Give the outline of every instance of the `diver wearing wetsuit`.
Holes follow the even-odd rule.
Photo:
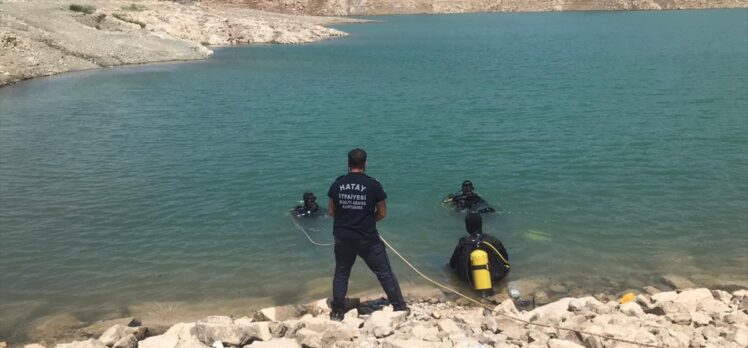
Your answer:
[[[490,213],[495,212],[495,209],[490,206],[487,201],[486,201],[476,193],[473,185],[471,181],[467,180],[462,183],[460,192],[448,195],[444,202],[447,203],[451,203],[457,210],[481,213]]]
[[[324,212],[318,205],[316,202],[316,197],[313,193],[309,192],[305,192],[303,195],[303,205],[299,205],[294,208],[292,212],[297,218],[301,218],[319,216],[323,214]]]
[[[497,239],[487,234],[482,233],[482,219],[481,215],[471,212],[466,215],[465,222],[466,230],[469,234],[469,236],[462,237],[455,248],[450,260],[450,267],[455,270],[460,279],[472,284],[471,273],[470,253],[477,249],[481,249],[487,253],[489,257],[489,271],[493,282],[499,281],[506,277],[510,270],[509,257],[502,243]]]

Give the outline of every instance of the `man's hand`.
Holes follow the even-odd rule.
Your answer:
[[[379,221],[385,218],[387,213],[386,200],[383,200],[377,203],[376,221]]]
[[[334,201],[331,197],[328,202],[328,214],[329,216],[334,218],[336,213],[336,206]]]

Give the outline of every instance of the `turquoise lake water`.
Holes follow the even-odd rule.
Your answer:
[[[33,320],[53,313],[72,313],[84,320],[133,314],[145,316],[163,303],[212,309],[271,304],[297,303],[329,295],[333,261],[331,249],[311,246],[286,213],[306,191],[314,191],[323,203],[328,184],[346,171],[346,152],[359,145],[369,151],[369,174],[381,180],[388,194],[389,215],[379,230],[419,267],[443,282],[459,284],[444,266],[463,231],[462,216],[441,207],[440,200],[470,178],[479,193],[502,210],[486,218],[484,230],[502,239],[514,265],[509,279],[546,279],[587,289],[617,291],[653,284],[663,274],[683,275],[702,285],[747,284],[748,272],[748,10],[719,11],[444,15],[378,17],[380,23],[339,26],[351,36],[308,45],[220,48],[211,60],[100,70],[28,81],[0,89],[0,337],[20,337]],[[359,262],[352,277],[351,292],[378,288],[373,275]],[[318,241],[331,241],[331,220],[322,219],[305,226]],[[422,284],[398,259],[391,259],[403,286]]]

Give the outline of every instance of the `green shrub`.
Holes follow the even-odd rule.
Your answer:
[[[147,8],[143,6],[139,6],[135,4],[129,4],[131,5],[126,5],[121,7],[121,10],[128,11],[142,11],[146,9]]]
[[[87,14],[91,14],[95,12],[97,8],[91,5],[71,4],[68,9],[74,12],[78,12]]]

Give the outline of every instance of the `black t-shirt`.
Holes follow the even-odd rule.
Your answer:
[[[356,240],[367,239],[375,239],[378,235],[376,227],[376,204],[388,198],[381,185],[377,180],[362,173],[350,173],[340,177],[331,185],[327,195],[334,201],[336,208],[336,214],[334,218],[333,235],[341,239],[352,239]]]

